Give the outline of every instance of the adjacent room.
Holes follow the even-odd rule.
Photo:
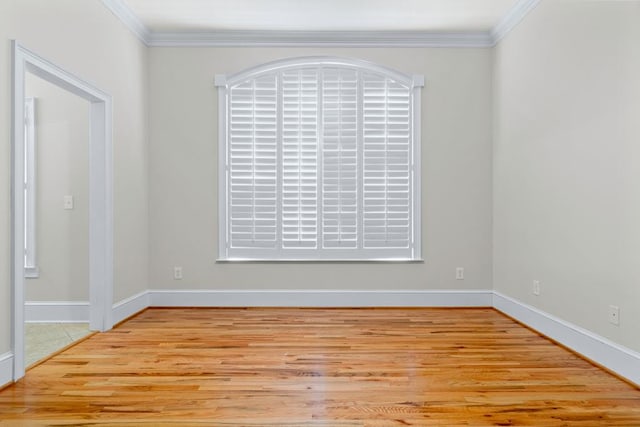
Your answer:
[[[640,426],[640,413],[640,179],[640,0],[400,0],[394,3],[362,0],[0,0],[0,170],[0,425],[79,425],[362,426],[422,425]]]

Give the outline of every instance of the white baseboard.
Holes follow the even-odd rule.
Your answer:
[[[0,355],[0,388],[12,382],[13,382],[13,353],[9,352]]]
[[[25,321],[31,323],[80,323],[89,322],[89,302],[52,301],[27,301],[25,304]]]
[[[210,307],[490,307],[492,303],[492,290],[442,290],[428,291],[414,290],[392,291],[348,291],[314,290],[306,291],[294,290],[149,290],[151,306]]]
[[[150,295],[148,291],[144,291],[139,293],[114,304],[113,309],[112,317],[114,324],[116,324],[141,311],[151,306],[150,299]]]
[[[494,291],[493,307],[548,337],[577,352],[585,357],[627,379],[635,384],[640,386],[640,354],[632,350],[617,344],[601,336],[542,311],[498,292]]]

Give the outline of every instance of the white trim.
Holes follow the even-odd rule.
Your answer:
[[[620,345],[592,332],[496,291],[494,290],[493,307],[519,321],[544,335],[554,340],[636,384],[640,386],[640,354],[630,349]]]
[[[226,88],[227,83],[226,79],[226,75],[222,74],[216,74],[214,78],[214,84],[216,87],[221,86],[225,86]]]
[[[522,21],[527,15],[530,12],[537,6],[540,0],[519,0],[508,12],[506,16],[490,31],[494,46],[498,43]]]
[[[25,301],[25,322],[30,323],[82,323],[89,322],[89,310],[90,306],[89,302],[59,301]],[[148,292],[144,291],[118,302],[113,305],[113,315],[114,323],[119,322],[141,311],[150,306],[150,301]]]
[[[226,244],[229,240],[229,236],[225,233],[227,229],[226,224],[228,200],[227,191],[228,173],[227,148],[227,120],[218,120],[218,138],[217,142],[218,150],[218,172],[217,176],[218,180],[218,191],[216,199],[218,204],[218,251],[217,258],[226,258],[227,248]],[[227,108],[228,102],[228,92],[226,82],[226,76],[222,75],[215,75],[215,85],[217,86],[218,100],[218,117],[228,117],[228,112]]]
[[[488,290],[410,290],[390,291],[382,290],[378,291],[338,290],[149,290],[151,306],[174,307],[357,307],[491,307],[492,301],[492,291]]]
[[[104,5],[145,45],[148,45],[148,41],[151,37],[151,33],[148,29],[138,17],[123,0],[101,0]]]
[[[22,46],[14,40],[12,44],[13,70],[12,81],[12,149],[13,153],[12,172],[12,259],[11,280],[13,291],[12,342],[14,366],[13,370],[14,380],[20,379],[24,374],[24,320],[25,316],[24,267],[24,123],[25,75],[27,71],[90,102],[89,176],[89,214],[90,258],[89,263],[90,329],[103,331],[112,328],[113,268],[113,158],[112,133],[112,99],[110,95]]]
[[[355,258],[327,259],[310,259],[281,258],[276,261],[276,260],[268,258],[249,258],[232,257],[228,258],[217,258],[215,263],[271,263],[275,262],[282,263],[386,263],[423,263],[426,261],[422,258],[411,259],[399,258],[357,259]]]
[[[115,324],[120,322],[151,306],[150,301],[150,296],[148,291],[144,291],[113,304],[113,320]]]
[[[36,265],[36,267],[25,267],[24,270],[24,277],[27,279],[32,279],[39,278],[39,269]]]
[[[424,86],[424,75],[411,75],[400,72],[392,68],[372,62],[360,59],[354,58],[330,56],[301,56],[281,59],[260,64],[230,75],[219,74],[215,75],[214,80],[216,86],[228,88],[252,78],[255,78],[267,73],[277,72],[293,68],[314,66],[313,67],[335,66],[378,73],[392,78],[405,85],[410,89]]]
[[[89,322],[89,302],[57,301],[27,301],[25,304],[25,322],[30,323],[85,323]]]
[[[13,154],[12,165],[12,224],[11,231],[12,235],[11,246],[12,261],[11,268],[11,282],[13,290],[12,336],[13,364],[12,375],[15,382],[24,375],[25,368],[24,363],[24,277],[24,224],[24,161],[25,146],[24,141],[25,77],[26,63],[22,56],[22,52],[16,42],[12,42],[12,56],[13,60],[12,75],[12,147]]]
[[[35,278],[39,277],[39,270],[37,264],[36,229],[37,189],[36,180],[37,176],[36,165],[37,138],[36,125],[36,99],[32,97],[25,97],[25,138],[24,189],[25,217],[24,221],[25,235],[25,249],[24,253],[25,265],[25,278]]]
[[[8,384],[13,382],[13,353],[9,352],[4,353],[0,355],[0,388]]]
[[[126,4],[123,0],[100,0],[142,43],[150,47],[413,47],[446,48],[491,48],[503,38],[538,4],[539,0],[520,0],[510,9],[505,17],[490,31],[460,32],[398,31],[285,31],[229,30],[205,32],[152,32]]]
[[[437,32],[415,31],[234,31],[228,30],[213,32],[151,32],[147,44],[151,47],[298,47],[385,47],[478,48],[488,48],[493,46],[494,42],[490,32]]]

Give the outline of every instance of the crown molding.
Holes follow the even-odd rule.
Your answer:
[[[494,45],[495,45],[501,40],[523,20],[529,12],[530,12],[539,4],[540,0],[519,0],[508,12],[505,16],[490,32]]]
[[[490,47],[494,44],[491,35],[487,32],[434,33],[415,31],[395,31],[391,32],[359,31],[220,31],[216,32],[186,33],[152,33],[148,41],[148,46],[157,47],[244,47],[250,46],[273,47],[291,47],[300,46],[323,47],[473,47]]]
[[[148,41],[151,36],[151,32],[145,25],[123,0],[101,0],[104,5],[135,35],[138,39],[146,45],[149,45]]]
[[[541,0],[518,0],[507,14],[491,31],[471,32],[382,31],[223,31],[201,32],[151,32],[123,0],[101,0],[104,5],[140,40],[146,45],[152,47],[432,47],[455,48],[486,48],[494,46],[512,30]]]

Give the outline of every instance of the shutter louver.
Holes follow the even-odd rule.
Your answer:
[[[229,214],[230,244],[231,248],[276,248],[277,212],[277,92],[277,80],[273,75],[250,80],[231,88],[230,98],[229,155],[228,161],[229,167],[229,188],[230,210]]]
[[[322,235],[324,248],[357,248],[357,231],[358,214],[357,210],[358,186],[357,100],[358,74],[355,70],[327,68],[323,70],[322,111],[323,120],[322,129],[323,135],[322,158]]]
[[[411,230],[411,162],[410,95],[409,89],[383,76],[365,73],[363,79],[363,159],[364,164],[363,181],[363,243],[365,248],[408,248],[410,244]]]
[[[313,69],[300,69],[282,72],[282,224],[282,248],[316,248],[318,237],[318,89],[318,71]]]

